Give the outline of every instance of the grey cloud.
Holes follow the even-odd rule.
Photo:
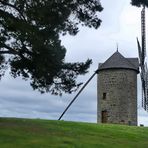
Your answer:
[[[124,24],[122,19],[122,25],[120,21],[122,12],[125,11],[131,0],[115,0],[113,1],[103,0],[102,3],[104,10],[100,15],[103,22],[100,28],[97,30],[85,28],[81,28],[81,30],[76,37],[68,36],[62,37],[62,43],[67,49],[66,61],[71,62],[84,61],[88,58],[92,59],[93,63],[89,69],[89,73],[85,75],[78,78],[79,81],[86,82],[98,67],[98,63],[103,62],[115,52],[117,48],[116,45],[117,41],[119,44],[119,50],[124,56],[129,57],[136,57],[138,54],[136,40],[136,36],[138,36],[137,30],[133,31],[136,28],[140,28],[139,24],[135,24],[134,27],[129,25]],[[62,98],[58,96],[53,96],[49,94],[45,94],[41,95],[39,92],[31,90],[33,89],[29,85],[29,81],[24,81],[20,78],[14,79],[9,76],[7,72],[5,77],[1,80],[0,85],[0,116],[5,117],[33,118],[52,119],[56,120],[61,114],[76,94],[68,95],[63,94]],[[97,114],[96,116],[97,106],[97,80],[96,75],[66,113],[63,118],[63,120],[81,121],[90,122],[96,122]],[[148,115],[140,107],[138,110],[138,117],[139,123],[143,123],[148,126]],[[141,79],[138,79],[138,103],[140,106],[141,93],[141,89],[139,85]],[[116,7],[114,7],[115,5],[116,2]]]

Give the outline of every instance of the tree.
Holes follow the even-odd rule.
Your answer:
[[[131,4],[135,6],[140,7],[142,5],[144,5],[148,7],[148,0],[131,0]]]
[[[76,90],[81,84],[76,82],[77,75],[82,75],[86,73],[92,61],[89,58],[86,62],[66,63],[64,60],[66,52],[65,47],[61,45],[60,34],[65,35],[68,33],[71,35],[75,35],[78,33],[80,24],[83,26],[92,27],[96,29],[100,26],[101,21],[98,17],[98,12],[101,12],[103,8],[102,7],[99,0],[33,0],[0,0],[0,67],[0,76],[2,77],[4,73],[9,66],[10,70],[10,74],[14,77],[21,76],[23,79],[32,81],[30,83],[33,88],[38,90],[42,93],[45,92],[49,92],[52,94],[59,95],[63,92],[70,93]]]

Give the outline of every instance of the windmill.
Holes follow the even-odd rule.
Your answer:
[[[141,74],[139,75],[141,75],[142,91],[142,106],[144,109],[144,110],[148,111],[148,73],[147,64],[145,60],[146,56],[146,40],[145,25],[145,6],[143,6],[141,13],[141,47],[139,42],[137,37],[138,51],[139,55],[140,69]]]
[[[142,89],[142,106],[147,112],[148,110],[148,72],[147,63],[145,62],[146,54],[146,43],[145,26],[145,6],[144,6],[141,12],[141,32],[142,36],[141,41],[141,46],[137,37],[138,50],[139,54],[140,68],[141,75]],[[63,116],[73,103],[78,97],[84,89],[93,78],[97,73],[98,75],[99,69],[97,69],[88,80],[89,81],[86,81],[82,87],[78,92],[76,95],[71,101],[61,115],[58,119],[58,120],[62,120],[61,119]],[[114,61],[112,61],[112,64],[115,64],[116,66],[114,68],[116,69],[118,67],[116,67],[118,65],[120,65],[121,67],[120,67],[121,69],[124,68],[122,66],[125,64],[126,57],[125,59],[121,54],[121,59],[124,59],[122,64],[121,62],[121,65],[120,64],[119,62],[117,65],[116,65],[116,62]],[[128,67],[124,67],[126,69],[128,68],[129,70],[128,63],[126,66]],[[104,94],[105,97],[106,95],[106,93],[102,93]],[[117,53],[118,51],[118,45],[117,47]],[[110,65],[111,67],[111,64],[109,64]],[[139,68],[139,65],[138,66]],[[130,68],[131,70],[131,67]]]

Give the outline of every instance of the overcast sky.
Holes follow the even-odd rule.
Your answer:
[[[84,61],[89,58],[93,60],[89,73],[84,76],[79,77],[79,80],[84,82],[88,80],[88,79],[98,67],[98,63],[103,62],[108,58],[116,51],[118,42],[119,53],[126,57],[137,57],[138,55],[136,40],[136,36],[140,38],[140,23],[140,13],[141,9],[130,5],[130,0],[114,0],[110,1],[106,0],[102,0],[101,2],[104,9],[100,14],[100,18],[102,19],[102,23],[99,29],[97,30],[85,28],[81,28],[77,36],[73,37],[68,35],[62,38],[62,43],[67,49],[66,61],[74,62],[79,61],[79,62]],[[0,85],[0,116],[3,117],[41,118],[46,119],[58,119],[62,112],[71,100],[76,94],[68,95],[64,95],[61,97],[57,96],[53,96],[49,94],[41,94],[37,91],[33,91],[28,82],[24,81],[19,78],[14,79],[9,76],[9,72],[7,72],[5,77],[1,80]],[[97,118],[97,81],[95,77],[81,94],[64,116],[62,119],[65,120],[79,121],[90,122],[96,122]],[[141,107],[140,101],[141,97],[141,86],[139,76],[138,78],[138,123],[143,124],[148,126],[148,114]],[[147,21],[148,15],[148,11],[146,19]]]

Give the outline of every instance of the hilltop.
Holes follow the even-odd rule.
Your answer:
[[[139,127],[119,125],[104,124],[84,123],[76,122],[56,121],[36,119],[26,119],[6,118],[0,118],[0,148],[48,148],[52,147],[69,148],[95,148],[136,148],[134,147],[141,148],[148,148],[148,127]]]

